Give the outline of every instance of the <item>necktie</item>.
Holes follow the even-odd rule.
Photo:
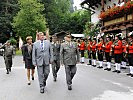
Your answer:
[[[43,51],[43,41],[41,41],[41,47]]]

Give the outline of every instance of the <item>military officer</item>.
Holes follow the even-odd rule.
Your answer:
[[[77,71],[76,65],[79,61],[80,58],[78,49],[77,45],[73,42],[71,42],[71,35],[67,34],[65,37],[65,41],[66,39],[65,43],[61,44],[60,54],[61,60],[61,64],[64,64],[65,65],[66,79],[68,87],[68,90],[72,90],[72,80],[75,74],[76,74],[76,69]]]
[[[58,80],[57,79],[57,72],[59,71],[60,67],[60,45],[57,41],[57,37],[58,36],[54,35],[52,37],[52,46],[53,54],[53,58],[52,69],[54,81]]]
[[[4,45],[0,47],[1,48],[5,49],[4,50],[4,58],[7,72],[8,75],[10,71],[11,73],[12,62],[12,58],[14,54],[13,53],[13,49],[14,51],[13,46],[10,45],[10,41],[8,40]]]

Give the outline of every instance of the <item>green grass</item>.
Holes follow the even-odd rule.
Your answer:
[[[16,55],[22,55],[22,51],[20,50],[16,50]]]

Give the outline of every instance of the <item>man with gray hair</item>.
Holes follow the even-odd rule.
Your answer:
[[[50,67],[49,64],[53,62],[53,54],[50,41],[48,40],[44,40],[44,33],[40,32],[38,33],[39,39],[39,40],[34,43],[33,46],[32,57],[32,61],[34,66],[37,66],[38,76],[40,87],[40,93],[44,93],[44,89],[46,85],[46,81],[48,77],[50,71]]]

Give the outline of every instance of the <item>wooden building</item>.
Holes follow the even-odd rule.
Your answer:
[[[92,10],[90,11],[95,12],[91,15],[95,17],[92,18],[96,18],[91,21],[98,19],[97,21],[101,21],[102,26],[101,28],[101,32],[104,33],[122,33],[125,38],[126,34],[133,31],[133,0],[84,0],[81,5],[84,6],[85,4],[88,5],[89,10]]]

